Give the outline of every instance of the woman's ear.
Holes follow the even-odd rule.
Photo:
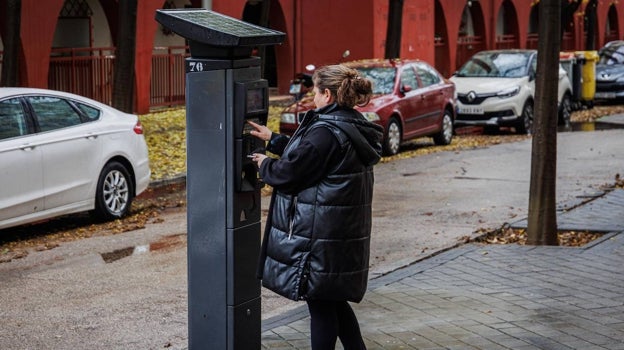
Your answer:
[[[328,105],[330,103],[331,103],[333,98],[330,90],[326,88],[323,92],[323,96]]]

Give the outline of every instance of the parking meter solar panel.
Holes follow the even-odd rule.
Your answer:
[[[285,37],[284,33],[255,25],[215,12],[203,9],[174,9],[172,10],[158,10],[156,14],[156,20],[163,25],[177,34],[190,40],[209,45],[226,47],[243,46],[271,45],[281,43]]]

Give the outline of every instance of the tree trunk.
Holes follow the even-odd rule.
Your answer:
[[[21,12],[21,0],[5,0],[2,10],[4,14],[4,27],[1,33],[4,33],[3,40],[4,48],[0,81],[0,85],[5,87],[18,85],[18,73],[19,71],[18,60],[20,44]]]
[[[118,34],[113,84],[113,107],[128,113],[133,113],[135,80],[135,72],[134,65],[135,61],[136,43],[137,0],[119,0],[119,30]]]
[[[400,53],[401,36],[402,24],[403,0],[389,0],[388,20],[385,50],[385,58],[400,58]]]
[[[557,131],[558,108],[557,104],[560,40],[560,16],[561,4],[560,0],[541,0],[540,5],[539,37],[535,102],[536,106],[533,129],[531,168],[528,225],[527,233],[528,237],[527,244],[536,245],[557,245],[556,196]]]

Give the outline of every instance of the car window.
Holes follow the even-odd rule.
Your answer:
[[[532,73],[536,73],[537,71],[537,57],[534,57],[531,62],[531,71]]]
[[[409,66],[404,69],[401,73],[401,86],[409,86],[413,89],[417,89],[419,86],[418,81],[416,77],[416,73],[414,71],[413,66]]]
[[[66,100],[60,98],[47,96],[30,96],[26,98],[30,103],[37,117],[41,133],[42,132],[49,131],[81,124],[80,116],[71,106]]]
[[[461,67],[457,74],[460,77],[501,77],[514,78],[528,75],[529,60],[531,56],[531,52],[507,52],[494,51],[488,52],[477,53]]]
[[[624,45],[614,45],[608,46],[600,50],[599,55],[599,59],[598,63],[607,65],[618,64],[624,64]]]
[[[0,140],[24,135],[28,134],[28,127],[24,111],[19,99],[15,98],[0,101]]]
[[[440,82],[440,80],[439,76],[428,67],[423,65],[418,65],[416,68],[419,77],[423,86],[423,87],[430,86],[436,84]]]
[[[392,67],[368,67],[364,68],[355,68],[364,78],[369,79],[372,83],[373,94],[389,94],[393,92],[396,76],[396,69]]]
[[[80,103],[75,102],[76,106],[82,111],[89,120],[90,121],[94,121],[99,119],[100,115],[100,110],[96,108]]]

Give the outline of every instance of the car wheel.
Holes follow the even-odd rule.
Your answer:
[[[520,120],[516,127],[517,134],[530,134],[532,130],[534,114],[533,105],[531,101],[527,101],[524,106],[521,116]]]
[[[559,125],[568,126],[570,125],[570,121],[572,109],[572,105],[570,95],[566,93],[563,97],[561,103],[559,114]]]
[[[435,134],[433,137],[434,143],[437,145],[447,145],[451,143],[453,135],[453,122],[452,117],[449,111],[445,109],[442,121],[442,127],[439,133]]]
[[[394,155],[398,153],[400,146],[402,136],[401,133],[401,128],[397,119],[393,118],[389,121],[384,137],[384,142],[383,146],[385,155]]]
[[[98,218],[104,220],[112,220],[120,218],[126,215],[130,209],[133,197],[132,182],[128,170],[121,163],[113,161],[107,164],[103,169],[98,180],[95,202],[95,209],[93,213]]]

